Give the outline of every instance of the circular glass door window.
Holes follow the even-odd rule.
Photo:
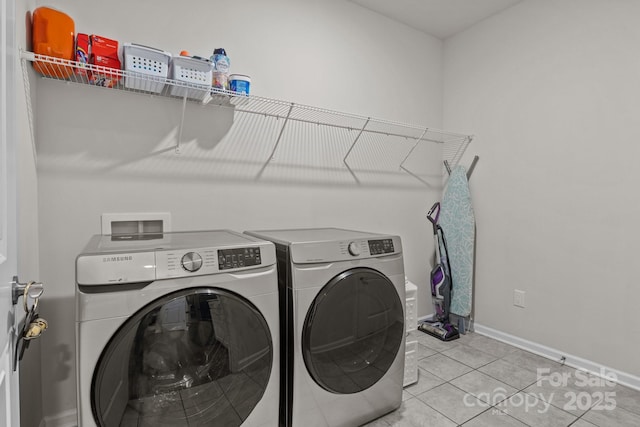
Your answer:
[[[98,425],[106,427],[121,426],[221,426],[225,427],[240,426],[262,398],[270,378],[273,354],[271,335],[264,317],[251,302],[233,293],[214,288],[194,288],[169,294],[149,304],[128,319],[114,335],[103,351],[93,376],[91,401],[94,417]]]
[[[322,289],[316,297],[307,314],[302,335],[303,356],[307,369],[314,380],[325,389],[334,393],[347,394],[359,392],[369,388],[384,376],[394,361],[401,345],[404,332],[404,316],[402,304],[394,285],[386,276],[375,270],[368,268],[355,268],[344,272],[331,279]]]

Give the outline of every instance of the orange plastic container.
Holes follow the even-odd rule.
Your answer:
[[[33,49],[34,53],[69,60],[74,60],[75,29],[74,20],[64,13],[47,7],[40,7],[35,9],[33,13],[32,38]],[[40,73],[47,76],[62,78],[68,78],[73,72],[73,68],[39,61],[35,61],[33,65],[35,70]]]

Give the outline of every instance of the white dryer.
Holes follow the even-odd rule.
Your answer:
[[[400,237],[331,228],[312,229],[248,231],[244,233],[276,243],[280,290],[284,309],[284,327],[280,334],[283,345],[281,370],[285,379],[281,385],[284,416],[283,425],[296,427],[327,426],[359,426],[399,407],[402,401],[405,342],[404,322],[405,278]]]
[[[154,426],[274,427],[279,421],[279,308],[275,251],[272,243],[226,230],[127,236],[94,236],[76,260],[76,346],[78,427]]]

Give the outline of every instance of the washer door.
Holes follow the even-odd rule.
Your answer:
[[[149,304],[128,319],[114,335],[101,354],[92,381],[92,410],[97,424],[104,427],[139,425],[180,427],[197,425],[218,426],[240,426],[263,396],[271,374],[273,351],[271,335],[264,317],[251,302],[233,293],[215,288],[193,288],[169,294]]]
[[[360,392],[370,387],[383,377],[395,359],[402,343],[404,331],[404,316],[402,303],[393,284],[386,276],[375,270],[368,268],[355,268],[339,274],[321,289],[307,313],[302,334],[302,348],[305,364],[312,378],[325,389],[334,393],[347,394]]]

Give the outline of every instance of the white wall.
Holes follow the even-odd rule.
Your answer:
[[[44,81],[38,81],[37,128],[41,279],[47,282],[47,300],[42,303],[42,313],[52,325],[42,341],[43,414],[50,417],[75,407],[74,260],[92,234],[98,234],[100,215],[105,212],[172,212],[174,230],[229,228],[239,230],[263,228],[334,226],[400,234],[403,240],[407,276],[416,283],[426,283],[433,241],[424,215],[441,191],[438,176],[441,166],[426,150],[418,150],[411,161],[435,182],[429,187],[398,169],[399,162],[412,144],[402,140],[391,150],[355,155],[359,185],[341,164],[354,132],[339,136],[307,127],[293,127],[278,149],[276,158],[258,179],[258,172],[268,157],[281,123],[263,119],[261,129],[237,116],[234,128],[227,134],[231,117],[223,112],[193,104],[187,107],[181,155],[174,152],[180,117],[181,101]],[[252,75],[252,94],[386,119],[442,127],[442,42],[343,1],[230,1],[177,3],[172,1],[120,1],[106,5],[98,2],[47,1],[75,18],[76,30],[162,48],[175,54],[184,49],[206,57],[217,47],[225,47],[232,60],[232,71]],[[429,314],[427,295],[423,285],[420,315]],[[318,131],[327,138],[319,146]]]
[[[637,53],[640,42],[640,2],[621,0],[528,0],[444,42],[444,127],[472,131],[476,136],[471,154],[480,154],[481,160],[471,182],[477,223],[477,249],[475,315],[477,323],[635,375],[639,377],[640,327],[636,314],[640,293],[637,258],[640,253],[640,203],[636,186],[640,179],[640,129],[638,118],[640,107],[640,57]],[[526,309],[513,307],[513,289],[526,291]]]

